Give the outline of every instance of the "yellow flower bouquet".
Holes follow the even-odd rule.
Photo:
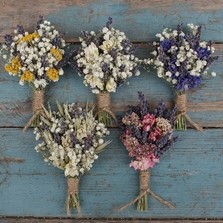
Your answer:
[[[37,28],[31,33],[26,32],[22,26],[18,25],[16,30],[14,30],[15,35],[5,35],[5,41],[2,49],[7,53],[2,56],[7,62],[5,66],[5,69],[10,75],[18,77],[20,85],[29,84],[33,89],[33,98],[32,103],[33,115],[25,127],[24,130],[31,126],[36,126],[39,122],[39,118],[41,113],[43,113],[44,95],[44,91],[47,85],[51,82],[58,82],[60,75],[63,75],[62,62],[63,57],[64,53],[65,42],[60,36],[58,31],[53,27],[49,21],[43,19],[41,16],[40,19],[37,23]]]

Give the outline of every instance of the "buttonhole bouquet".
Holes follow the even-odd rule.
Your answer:
[[[64,174],[67,180],[67,193],[66,206],[67,214],[71,215],[71,208],[76,208],[78,212],[78,216],[81,216],[81,211],[78,192],[79,182],[80,179],[83,174],[91,169],[94,162],[98,157],[98,155],[111,141],[105,141],[104,138],[109,132],[103,123],[98,122],[94,117],[93,110],[87,106],[84,108],[78,107],[76,103],[70,104],[65,104],[61,105],[57,103],[58,107],[58,111],[53,111],[49,108],[47,111],[44,107],[44,112],[40,117],[40,125],[34,129],[36,140],[40,139],[44,142],[39,143],[35,148],[36,151],[42,153],[44,161],[64,171]]]
[[[183,130],[187,129],[186,122],[187,121],[200,132],[203,128],[191,120],[187,113],[187,97],[186,93],[192,89],[197,89],[202,83],[204,77],[208,76],[216,76],[215,72],[208,73],[208,70],[213,61],[215,61],[218,57],[213,55],[215,50],[213,46],[211,41],[208,42],[201,40],[201,26],[196,26],[192,24],[188,24],[189,32],[185,33],[182,29],[182,25],[178,25],[176,29],[173,30],[166,28],[160,33],[156,35],[159,39],[159,41],[154,43],[156,49],[153,53],[153,59],[147,61],[147,63],[152,64],[157,69],[157,73],[158,77],[162,78],[169,82],[173,87],[176,91],[177,117],[175,123],[175,128],[178,130]]]
[[[130,167],[132,167],[139,172],[140,194],[132,201],[119,209],[122,210],[137,202],[137,211],[146,211],[148,208],[147,195],[149,194],[159,201],[163,204],[171,208],[174,208],[174,206],[157,195],[151,191],[150,186],[150,170],[159,162],[161,157],[172,145],[176,139],[173,135],[173,128],[175,113],[175,108],[171,111],[168,110],[163,102],[159,103],[158,107],[156,108],[154,112],[150,112],[149,105],[143,94],[139,91],[139,105],[135,106],[129,106],[129,107],[125,115],[122,119],[122,126],[123,132],[121,136],[121,140],[123,144],[127,150],[131,159]]]
[[[83,32],[83,37],[80,38],[81,43],[81,47],[78,53],[74,58],[75,66],[78,70],[79,75],[84,77],[84,84],[91,87],[93,93],[97,94],[97,105],[98,111],[97,115],[99,121],[104,123],[108,126],[112,125],[116,119],[115,114],[111,111],[110,98],[110,92],[116,92],[116,88],[124,83],[129,78],[133,76],[138,76],[140,73],[138,69],[139,65],[139,59],[134,56],[135,48],[131,42],[126,36],[124,32],[118,30],[111,27],[112,22],[112,18],[109,18],[105,27],[100,31],[96,33],[93,31],[90,32],[86,31]]]
[[[47,85],[51,82],[57,82],[62,74],[63,76],[63,70],[60,65],[60,61],[62,60],[64,53],[65,41],[60,37],[59,33],[55,28],[49,21],[43,19],[41,16],[40,19],[37,23],[37,27],[34,31],[30,33],[25,31],[22,25],[18,25],[16,30],[14,30],[14,36],[10,35],[5,35],[5,41],[3,46],[3,50],[6,54],[3,55],[3,57],[7,62],[5,69],[10,75],[18,77],[20,85],[29,84],[33,89],[33,98],[32,103],[33,115],[25,127],[24,130],[28,128],[31,125],[35,126],[38,124],[40,115],[43,111],[44,97],[44,91]]]

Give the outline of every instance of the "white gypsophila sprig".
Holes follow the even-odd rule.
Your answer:
[[[84,37],[80,38],[81,44],[81,48],[79,52],[75,57],[74,60],[76,63],[79,70],[79,75],[84,76],[84,84],[91,87],[93,93],[108,92],[115,92],[117,87],[123,83],[127,79],[133,76],[137,76],[140,74],[138,68],[139,63],[139,59],[133,55],[134,48],[130,41],[127,38],[124,33],[116,29],[108,27],[104,27],[101,32],[97,33],[93,32],[84,32]]]
[[[111,142],[103,139],[109,132],[103,123],[99,123],[94,117],[92,109],[79,107],[75,104],[66,104],[62,105],[58,104],[58,110],[57,112],[45,109],[45,114],[41,118],[40,126],[34,129],[34,133],[36,136],[36,140],[42,139],[43,141],[35,147],[36,151],[42,153],[45,161],[64,171],[65,176],[74,177],[78,177],[91,169],[94,160],[98,158],[98,154]]]
[[[31,85],[36,89],[41,90],[45,88],[49,82],[55,82],[59,80],[59,76],[63,74],[63,69],[58,66],[64,54],[65,41],[60,37],[59,33],[51,23],[41,18],[38,24],[36,29],[31,33],[25,32],[22,26],[18,26],[14,32],[14,36],[8,35],[5,36],[5,43],[3,47],[9,54],[8,59],[4,54],[3,57],[7,59],[7,64],[5,66],[5,70],[11,75],[19,77],[19,83],[23,86],[25,82]]]

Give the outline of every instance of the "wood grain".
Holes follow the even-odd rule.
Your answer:
[[[216,44],[216,55],[219,55],[219,60],[213,64],[211,70],[216,71],[218,76],[214,78],[209,78],[203,81],[203,86],[195,91],[188,93],[188,111],[192,119],[193,119],[204,127],[223,127],[223,98],[223,74],[221,66],[223,62],[223,49],[222,44]],[[145,94],[151,105],[152,108],[162,99],[168,103],[169,107],[173,107],[175,95],[174,90],[167,82],[157,77],[154,71],[148,72],[142,69],[140,77],[134,77],[129,79],[129,85],[125,84],[117,89],[117,92],[111,94],[112,100],[112,108],[118,115],[124,112],[129,104],[137,104],[137,91],[141,90]],[[19,85],[16,77],[9,76],[3,69],[4,62],[0,59],[0,64],[2,64],[0,84],[1,99],[0,102],[0,127],[8,127],[13,126],[20,127],[24,126],[27,121],[31,116],[32,112],[31,109],[32,91],[30,87]],[[51,83],[46,90],[46,102],[49,102],[52,107],[55,108],[56,100],[60,101],[61,103],[68,102],[79,102],[82,106],[87,100],[91,103],[95,103],[96,98],[94,94],[92,94],[90,88],[83,85],[83,78],[79,77],[76,70],[66,67],[64,76],[60,79],[58,83]],[[141,58],[148,58],[151,51],[151,49],[146,48],[144,44],[138,51],[138,56]]]
[[[169,209],[150,197],[149,200],[149,211],[140,213],[136,211],[135,207],[131,207],[127,210],[119,213],[116,209],[134,198],[138,192],[138,173],[131,168],[128,167],[130,160],[125,149],[119,140],[120,135],[120,131],[112,129],[111,134],[108,138],[113,141],[109,146],[101,155],[91,170],[82,177],[80,181],[80,195],[83,217],[122,218],[201,218],[211,218],[223,216],[222,204],[223,182],[222,176],[223,166],[223,154],[222,139],[223,133],[221,129],[211,129],[201,133],[191,130],[184,132],[177,132],[178,140],[170,151],[163,156],[160,163],[152,170],[151,181],[151,189],[155,192],[175,205],[176,209]],[[11,128],[13,129],[0,129],[0,156],[14,158],[23,160],[23,162],[19,162],[0,163],[0,206],[0,213],[7,216],[25,216],[66,217],[64,206],[66,187],[65,179],[61,171],[51,166],[45,165],[40,154],[36,153],[33,149],[36,143],[31,129],[25,134],[19,129]]]
[[[19,222],[26,223],[81,223],[128,223],[128,222],[135,223],[163,223],[161,222],[170,223],[180,223],[178,222],[185,223],[222,223],[223,221],[223,220],[210,220],[206,219],[200,220],[189,220],[177,219],[173,220],[167,219],[153,220],[137,219],[139,220],[125,219],[115,219],[117,220],[111,219],[76,219],[72,218],[72,219],[57,218],[53,219],[31,218],[0,218],[0,223],[21,223]]]
[[[223,40],[222,26],[223,24],[222,16],[223,0],[215,0],[210,2],[207,0],[198,1],[188,0],[172,1],[174,0],[152,0],[154,1],[144,0],[137,1],[129,0],[115,0],[109,1],[97,0],[61,0],[47,1],[41,0],[35,1],[25,0],[16,1],[14,0],[2,0],[0,10],[0,42],[5,34],[12,33],[17,24],[23,24],[28,31],[31,31],[35,25],[39,15],[43,15],[53,23],[65,37],[68,41],[75,42],[80,34],[81,30],[99,30],[106,22],[108,17],[112,16],[114,20],[114,26],[126,32],[128,37],[135,41],[145,41],[149,39],[154,39],[156,33],[161,31],[162,28],[167,27],[173,28],[179,23],[186,24],[190,22],[203,25],[204,26],[203,35],[203,39],[210,39],[218,42]],[[131,30],[134,26],[134,32]]]

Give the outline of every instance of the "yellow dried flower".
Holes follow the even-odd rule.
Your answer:
[[[13,74],[13,76],[18,74],[19,70],[21,67],[21,63],[19,57],[14,57],[13,59],[12,57],[11,63],[5,65],[5,70],[8,72]]]
[[[21,81],[33,82],[32,81],[34,80],[34,76],[33,73],[28,70],[26,70],[26,72],[25,70],[21,76]]]
[[[40,36],[37,32],[33,32],[35,33],[28,34],[21,38],[21,40],[20,38],[18,42],[31,42],[33,39],[41,37]]]
[[[58,81],[59,79],[59,73],[57,69],[53,68],[49,68],[47,71],[47,75],[50,80],[54,81]]]
[[[51,48],[50,52],[56,59],[58,61],[62,60],[62,55],[59,49],[53,48]]]

